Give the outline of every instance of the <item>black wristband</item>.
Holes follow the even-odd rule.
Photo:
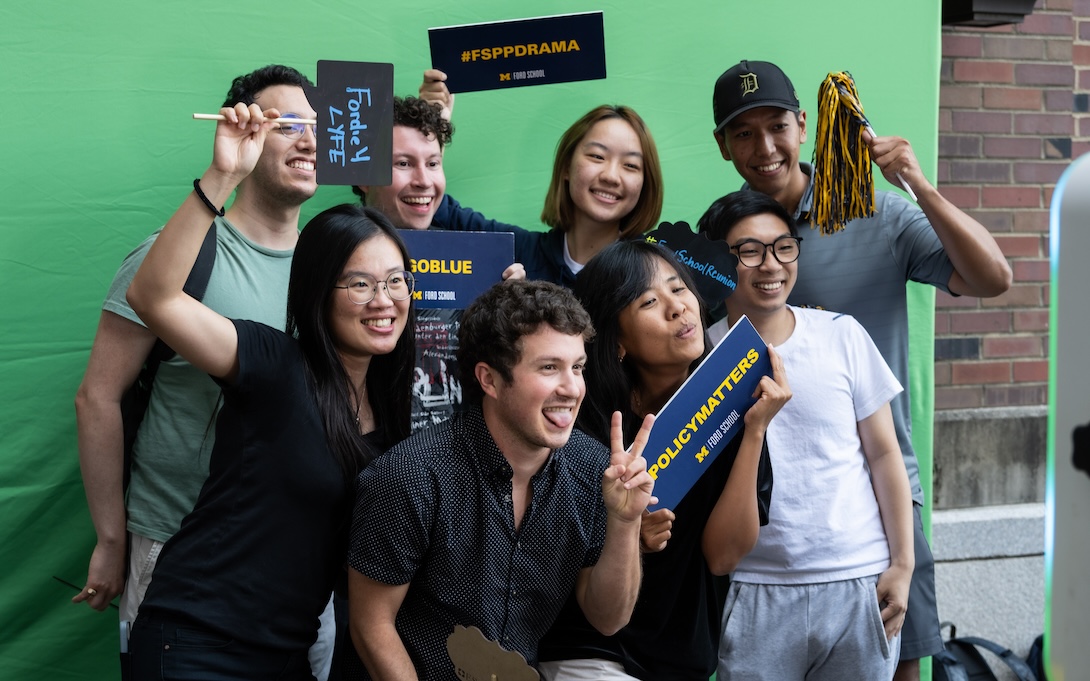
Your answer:
[[[217,209],[211,201],[207,197],[202,190],[199,183],[199,179],[194,179],[193,183],[194,191],[196,194],[212,213],[220,217],[225,216],[225,209],[221,208]]]

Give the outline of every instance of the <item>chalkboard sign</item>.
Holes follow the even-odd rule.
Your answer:
[[[318,88],[307,90],[308,99],[317,113],[317,182],[321,185],[389,185],[392,180],[393,76],[393,64],[321,60],[317,64]]]

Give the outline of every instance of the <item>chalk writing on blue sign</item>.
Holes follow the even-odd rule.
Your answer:
[[[369,88],[360,88],[346,87],[347,100],[345,105],[348,111],[348,132],[345,131],[344,110],[330,104],[328,108],[329,112],[329,125],[326,130],[330,143],[328,151],[330,161],[344,167],[347,162],[357,163],[371,161],[368,145],[361,143],[361,133],[368,129],[368,124],[364,122],[363,113],[371,108],[371,93]],[[350,148],[346,150],[346,141]],[[354,152],[349,158],[348,152]]]
[[[361,146],[360,133],[368,128],[367,124],[362,122],[360,110],[366,95],[366,107],[371,107],[371,96],[370,89],[354,88],[346,88],[347,93],[357,95],[347,101],[350,114],[350,144],[355,147]],[[351,162],[357,162],[370,161],[367,145],[362,145],[362,148],[358,149],[351,159]]]

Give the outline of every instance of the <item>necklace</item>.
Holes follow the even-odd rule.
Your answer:
[[[361,415],[360,415],[363,402],[366,400],[366,385],[364,385],[362,390],[357,396],[357,406],[355,412],[355,422],[358,428],[360,424]]]

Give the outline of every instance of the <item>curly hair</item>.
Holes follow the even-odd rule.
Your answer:
[[[453,124],[441,115],[442,110],[440,106],[413,96],[393,98],[393,125],[408,127],[419,131],[426,136],[434,136],[438,141],[440,149],[451,143],[454,132]],[[357,186],[353,186],[352,190],[357,197],[364,198],[364,192]]]
[[[463,314],[458,334],[457,360],[461,374],[463,390],[468,403],[479,404],[484,394],[475,376],[475,366],[482,361],[497,371],[505,381],[511,382],[513,367],[520,361],[522,348],[521,337],[533,334],[544,324],[561,333],[569,335],[581,335],[585,344],[593,338],[594,330],[590,317],[576,298],[568,289],[546,281],[510,280],[495,285],[472,302]]]

